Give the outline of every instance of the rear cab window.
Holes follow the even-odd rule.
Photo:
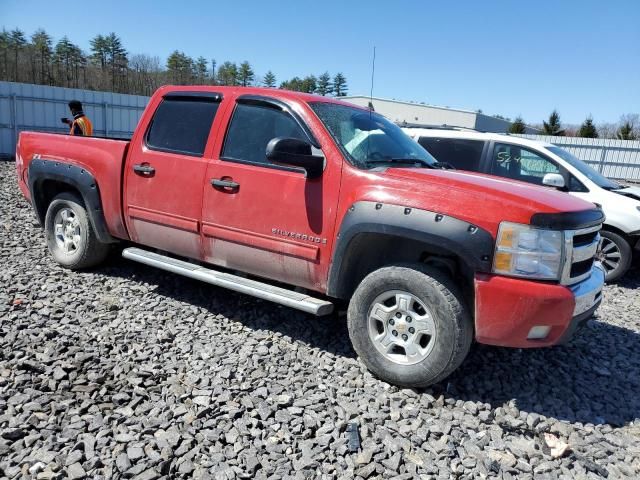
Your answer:
[[[216,94],[199,96],[190,92],[183,94],[176,93],[165,96],[156,110],[148,128],[145,138],[146,146],[152,150],[195,156],[203,156],[208,137],[222,97]]]
[[[419,138],[418,143],[430,153],[437,161],[450,164],[457,169],[478,172],[481,168],[481,162],[483,150],[485,145],[485,141],[450,138],[434,137],[423,137]]]

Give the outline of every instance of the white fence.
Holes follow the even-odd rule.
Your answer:
[[[551,143],[568,151],[578,158],[584,161],[604,175],[611,178],[635,181],[640,181],[640,140],[593,139],[576,137],[566,137],[535,135],[516,135],[521,137]]]
[[[0,157],[10,158],[15,155],[15,145],[19,131],[28,130],[67,133],[69,128],[61,122],[59,118],[71,116],[67,105],[70,100],[75,99],[81,101],[85,112],[93,123],[95,135],[125,138],[131,136],[150,97],[37,85],[9,82],[0,82]]]

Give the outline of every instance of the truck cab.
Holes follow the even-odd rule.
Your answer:
[[[319,315],[329,314],[337,307],[346,306],[349,334],[356,352],[374,375],[401,386],[423,387],[446,378],[464,359],[473,341],[509,347],[543,347],[567,342],[600,305],[604,273],[595,257],[604,214],[592,204],[556,191],[492,177],[442,169],[434,157],[383,116],[330,98],[273,89],[207,86],[167,86],[156,91],[129,141],[25,132],[20,135],[16,157],[19,185],[44,227],[49,251],[58,263],[73,270],[100,265],[113,245],[122,244],[124,258]]]

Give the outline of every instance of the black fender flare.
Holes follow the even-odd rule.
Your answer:
[[[79,192],[85,204],[90,221],[98,239],[104,243],[113,243],[118,242],[108,231],[104,215],[97,181],[89,171],[81,167],[61,161],[38,158],[31,161],[28,168],[28,185],[33,206],[39,221],[43,226],[48,206],[42,187],[46,181],[53,181],[68,185]]]
[[[355,203],[349,208],[342,221],[333,254],[327,285],[327,295],[343,299],[349,286],[344,284],[349,264],[349,251],[352,241],[360,234],[367,233],[391,235],[418,241],[459,258],[474,272],[491,272],[495,240],[491,233],[471,223],[441,213],[408,207],[368,201],[361,201]]]

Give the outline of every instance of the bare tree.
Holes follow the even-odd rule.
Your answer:
[[[131,72],[129,93],[133,93],[141,95],[150,95],[159,87],[162,82],[162,75],[163,73],[159,57],[155,56],[151,56],[144,54],[131,55],[129,62],[129,68]]]

